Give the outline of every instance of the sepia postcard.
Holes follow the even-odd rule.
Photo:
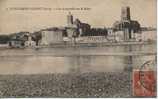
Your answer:
[[[0,0],[0,98],[141,98],[145,98],[149,97],[153,98],[157,97],[157,42],[157,0]]]

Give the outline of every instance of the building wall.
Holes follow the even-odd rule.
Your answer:
[[[24,46],[24,42],[19,40],[12,40],[9,42],[9,46],[12,47],[18,48],[19,46],[19,48]]]
[[[49,45],[55,43],[59,43],[63,42],[63,32],[59,30],[55,30],[57,31],[42,31],[42,37],[41,44],[44,45]]]
[[[36,46],[36,42],[32,40],[32,36],[30,35],[27,36],[28,40],[26,41],[25,42],[25,47],[35,47]]]
[[[115,40],[118,41],[124,41],[124,32],[122,31],[118,31],[116,32],[115,33]]]
[[[142,37],[141,38],[142,33],[138,32],[137,33],[133,32],[131,32],[131,36],[130,40],[129,37],[128,33],[127,33],[123,31],[116,31],[110,34],[108,34],[107,38],[110,40],[115,39],[112,41],[119,41],[117,42],[122,41],[126,41],[124,40],[131,41],[141,41]],[[127,30],[127,32],[128,32],[128,31]]]
[[[156,41],[157,39],[157,31],[142,31],[142,34],[141,39],[144,41],[152,40]]]
[[[70,37],[76,36],[80,35],[79,34],[77,30],[78,29],[74,27],[70,27],[66,29],[67,35],[67,37],[72,38]]]
[[[107,32],[108,32],[107,37],[108,41],[113,42],[117,41],[115,39],[116,35],[115,37],[115,31],[114,33],[113,29],[108,29]]]
[[[77,42],[84,43],[97,43],[108,42],[108,41],[107,37],[103,36],[88,36],[84,37],[80,37],[76,39]]]

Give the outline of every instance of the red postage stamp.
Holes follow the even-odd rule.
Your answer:
[[[148,97],[152,97],[156,96],[156,71],[153,70],[152,65],[153,65],[152,61],[148,61],[142,65],[140,69],[136,70],[133,70],[133,96]]]

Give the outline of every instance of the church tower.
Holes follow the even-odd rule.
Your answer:
[[[130,7],[126,6],[124,7],[122,7],[121,14],[121,20],[124,21],[130,21],[131,20],[130,15]]]
[[[70,11],[69,14],[67,16],[67,24],[68,26],[72,26],[73,24],[73,16]]]

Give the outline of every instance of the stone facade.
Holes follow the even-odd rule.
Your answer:
[[[42,30],[41,33],[42,37],[41,41],[41,45],[50,45],[56,43],[62,43],[63,41],[63,32],[65,31],[58,29],[52,29],[50,30]]]

